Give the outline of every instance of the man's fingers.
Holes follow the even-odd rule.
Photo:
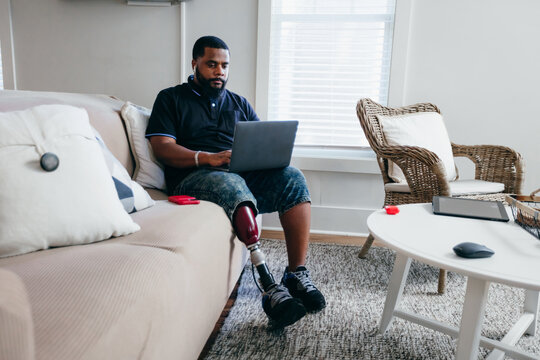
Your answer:
[[[230,162],[231,152],[231,150],[224,151],[210,155],[210,165],[213,166],[218,166],[231,163]]]
[[[219,153],[221,154],[221,159],[223,160],[223,164],[228,164],[230,163],[231,153],[233,153],[229,150]]]

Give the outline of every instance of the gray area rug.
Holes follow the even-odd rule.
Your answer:
[[[254,283],[249,262],[242,276],[237,299],[206,359],[454,359],[456,341],[449,336],[397,318],[385,335],[378,334],[377,329],[386,296],[387,286],[395,258],[394,252],[388,249],[373,247],[365,260],[358,258],[359,247],[315,243],[310,245],[307,263],[315,283],[326,297],[328,305],[321,313],[307,315],[297,323],[282,330],[269,330],[266,316],[261,307],[261,295]],[[402,307],[459,327],[465,290],[465,277],[455,273],[448,273],[446,294],[437,295],[438,269],[413,261],[403,296]],[[491,284],[482,335],[500,340],[520,315],[524,294],[523,290],[497,284]],[[262,246],[274,276],[280,279],[286,263],[285,242],[277,240],[262,240]],[[533,337],[527,335],[519,341],[518,346],[524,350],[540,355],[540,333]],[[488,352],[481,348],[479,358],[484,358]]]

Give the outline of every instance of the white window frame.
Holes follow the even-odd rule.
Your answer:
[[[374,165],[375,159],[373,151],[368,147],[355,148],[334,146],[296,146],[293,155],[293,165],[305,170],[336,171],[366,173],[379,173],[378,167]],[[413,0],[396,0],[395,18],[390,75],[388,106],[402,106],[405,94],[406,75],[410,20]],[[256,87],[255,108],[261,119],[266,119],[268,112],[268,101],[270,62],[270,48],[271,10],[272,0],[258,0],[258,20],[256,78]],[[336,159],[341,161],[344,165],[336,167]]]
[[[3,82],[3,77],[2,73],[3,73],[2,69],[1,52],[2,54],[1,47],[1,41],[0,44],[0,90],[2,90],[4,89]]]
[[[17,88],[15,65],[15,61],[13,45],[13,32],[11,8],[11,0],[0,0],[0,34],[1,54],[3,78],[3,88],[16,90]]]

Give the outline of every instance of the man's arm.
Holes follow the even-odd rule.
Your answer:
[[[196,152],[177,144],[175,139],[167,136],[151,136],[149,140],[154,154],[159,161],[171,167],[183,168],[194,167],[196,166],[195,157]],[[218,153],[203,152],[201,151],[198,156],[198,162],[199,166],[221,166],[230,162],[231,152],[229,149]]]

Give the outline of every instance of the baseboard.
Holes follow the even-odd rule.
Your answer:
[[[345,245],[349,245],[362,246],[364,243],[367,237],[363,236],[355,236],[341,235],[327,234],[311,233],[310,236],[310,242],[319,243],[325,243]],[[263,229],[261,233],[261,238],[265,238],[283,240],[285,239],[283,231],[277,230],[271,230]],[[376,241],[373,244],[373,246],[383,246]]]
[[[310,228],[312,232],[318,233],[333,234],[356,236],[367,236],[368,232],[367,223],[367,218],[378,208],[365,208],[345,207],[321,205],[312,204],[311,209],[311,224]],[[271,213],[269,214],[263,214],[263,227],[273,230],[281,228],[281,224],[277,213]]]

